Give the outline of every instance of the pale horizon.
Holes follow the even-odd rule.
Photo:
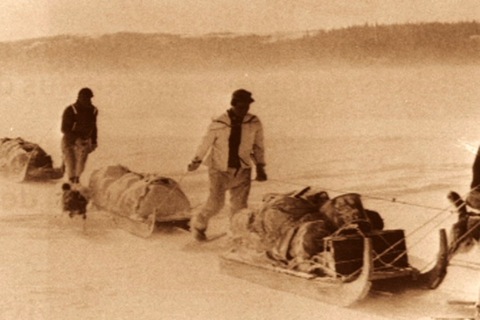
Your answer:
[[[221,0],[204,3],[200,3],[196,1],[150,0],[131,2],[124,0],[110,1],[89,1],[73,2],[66,0],[41,0],[34,2],[26,1],[4,0],[0,5],[0,41],[12,41],[61,35],[98,35],[122,32],[182,34],[195,36],[216,33],[255,34],[269,34],[331,29],[367,24],[391,24],[441,22],[450,23],[454,22],[477,21],[480,16],[480,3],[475,0],[452,0],[432,1],[412,0],[399,2],[391,0],[359,0],[354,2],[343,0],[334,3],[324,0],[290,2],[286,0],[241,1],[231,0]]]

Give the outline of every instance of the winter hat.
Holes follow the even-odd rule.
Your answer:
[[[252,93],[246,90],[242,89],[237,89],[239,90],[234,91],[232,95],[231,105],[233,106],[236,102],[247,102],[251,103],[255,101],[252,97]]]
[[[94,97],[93,91],[89,88],[85,87],[86,88],[82,88],[79,92],[78,94],[79,98],[81,96],[86,98],[90,98]]]

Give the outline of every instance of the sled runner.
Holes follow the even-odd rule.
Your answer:
[[[360,272],[351,276],[318,276],[309,273],[290,270],[283,267],[269,259],[264,255],[260,254],[256,254],[232,250],[221,256],[220,261],[220,268],[223,273],[278,290],[289,292],[299,295],[329,303],[344,306],[348,306],[364,298],[369,292],[371,285],[370,279],[373,269],[373,265],[372,246],[371,239],[365,238],[363,243],[362,260]]]
[[[166,231],[173,230],[179,231],[183,233],[191,235],[190,220],[189,219],[185,220],[171,221],[160,222],[156,222],[155,226],[157,229]],[[205,240],[201,241],[194,240],[192,236],[191,238],[192,242],[186,246],[191,247],[199,247],[205,244],[211,243],[221,239],[227,236],[227,232],[221,231],[216,233],[210,232],[207,233],[207,237]]]
[[[155,215],[153,214],[145,219],[137,220],[132,219],[120,215],[112,214],[113,220],[118,227],[135,235],[143,238],[147,238],[151,236],[155,228]]]
[[[373,283],[378,280],[387,281],[395,278],[414,283],[417,287],[434,289],[441,283],[446,274],[447,262],[447,242],[445,230],[441,229],[440,234],[440,248],[435,265],[427,272],[421,273],[409,264],[402,230],[392,230],[380,231],[363,236],[355,235],[325,237],[324,242],[324,251],[315,259],[310,272],[302,272],[294,270],[279,262],[268,258],[266,254],[243,248],[233,248],[220,257],[220,266],[223,273],[279,290],[285,291],[332,304],[343,306],[349,306],[366,297]]]

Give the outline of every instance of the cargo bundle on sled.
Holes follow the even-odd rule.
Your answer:
[[[93,204],[113,214],[115,221],[123,228],[139,236],[148,237],[154,230],[156,224],[175,222],[182,226],[187,226],[190,219],[190,202],[177,183],[173,179],[153,174],[142,174],[133,172],[122,165],[104,167],[93,172],[90,178],[89,187]]]
[[[4,138],[0,139],[0,171],[7,177],[19,181],[43,180],[58,179],[63,177],[63,168],[54,168],[52,158],[37,144],[30,142],[19,137],[14,139],[8,138]]]
[[[446,274],[447,260],[446,232],[440,229],[440,248],[435,265],[429,271],[422,273],[410,265],[408,257],[404,230],[383,230],[383,220],[377,212],[364,209],[358,194],[345,194],[329,200],[327,192],[316,192],[306,189],[296,193],[267,195],[258,210],[244,210],[234,216],[232,221],[233,245],[220,259],[221,270],[228,274],[276,289],[290,292],[334,304],[348,306],[364,298],[375,281],[390,281],[390,279],[402,279],[424,288],[436,288],[441,282]]]

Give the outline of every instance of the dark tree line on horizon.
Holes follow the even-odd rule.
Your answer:
[[[435,59],[439,60],[469,57],[477,61],[480,50],[480,23],[473,21],[472,22],[450,23],[425,23],[386,25],[370,25],[356,26],[319,33],[314,38],[322,44],[327,52],[334,52],[338,55],[344,55],[353,59],[365,57],[382,58],[389,58],[393,60],[402,60],[406,58],[416,58],[420,60]],[[344,54],[348,50],[351,54]]]
[[[367,24],[338,29],[309,31],[293,38],[284,37],[278,39],[269,35],[253,35],[215,34],[195,37],[167,34],[118,33],[93,37],[68,35],[0,43],[0,54],[1,68],[7,71],[28,71],[43,70],[50,71],[83,70],[88,71],[141,69],[148,70],[159,68],[170,71],[186,71],[219,68],[266,68],[288,66],[308,66],[326,64],[388,64],[437,63],[476,64],[480,63],[480,23],[472,21],[452,23],[416,23],[387,25]]]

